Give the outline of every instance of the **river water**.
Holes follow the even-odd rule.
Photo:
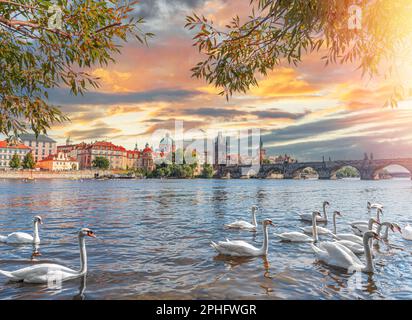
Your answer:
[[[390,247],[383,244],[374,252],[376,271],[373,275],[363,274],[356,284],[345,271],[329,267],[316,261],[309,244],[282,243],[272,236],[273,232],[298,231],[298,227],[306,225],[297,218],[298,212],[310,212],[321,207],[322,201],[327,200],[332,204],[328,212],[338,209],[344,216],[338,222],[338,231],[349,232],[348,221],[368,219],[366,201],[382,202],[385,206],[384,220],[398,223],[402,226],[411,221],[412,182],[408,180],[365,181],[353,180],[324,181],[318,180],[130,180],[86,181],[49,180],[27,183],[4,179],[0,184],[0,235],[16,231],[31,232],[33,215],[41,215],[44,221],[40,231],[41,240],[39,261],[53,261],[77,269],[80,263],[77,234],[80,227],[90,227],[97,233],[98,239],[87,238],[89,271],[86,278],[64,282],[62,287],[7,282],[6,278],[0,275],[0,299],[247,299],[412,299],[412,243],[402,239],[398,233],[390,235]],[[224,224],[239,219],[250,220],[251,205],[259,205],[258,222],[270,217],[277,226],[269,231],[269,256],[243,259],[218,256],[209,244],[211,240],[242,239],[260,247],[262,241],[261,229],[256,233],[224,229]],[[30,264],[31,246],[13,246],[0,243],[0,269],[13,270]]]

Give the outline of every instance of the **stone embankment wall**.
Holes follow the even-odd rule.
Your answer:
[[[112,171],[94,170],[65,171],[60,172],[44,171],[33,171],[25,170],[13,171],[0,171],[0,179],[23,179],[32,177],[35,179],[87,179],[94,178],[96,173],[99,173],[99,176],[109,175],[114,173]]]

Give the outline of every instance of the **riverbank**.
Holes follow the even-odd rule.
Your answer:
[[[42,171],[18,170],[20,171],[0,171],[0,179],[53,179],[91,179],[95,178],[96,173],[100,176],[107,176],[115,174],[115,172],[108,170],[90,170],[68,171],[64,172]]]

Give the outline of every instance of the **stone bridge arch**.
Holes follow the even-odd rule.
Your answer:
[[[355,163],[338,163],[330,168],[330,174],[329,178],[331,179],[335,179],[337,178],[336,175],[338,171],[342,169],[347,167],[356,169],[358,171],[360,179],[362,175],[362,166]]]
[[[408,162],[402,161],[392,160],[394,161],[389,161],[385,163],[381,163],[374,166],[372,174],[372,178],[375,180],[378,180],[379,178],[379,173],[384,169],[389,166],[393,166],[394,165],[399,166],[407,170],[411,175],[412,177],[412,160],[411,162],[407,161]]]

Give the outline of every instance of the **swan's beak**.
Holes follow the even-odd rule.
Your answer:
[[[94,232],[92,231],[91,231],[87,232],[87,234],[88,236],[93,238],[97,238]]]
[[[373,238],[379,241],[382,239],[377,235],[374,235]]]

